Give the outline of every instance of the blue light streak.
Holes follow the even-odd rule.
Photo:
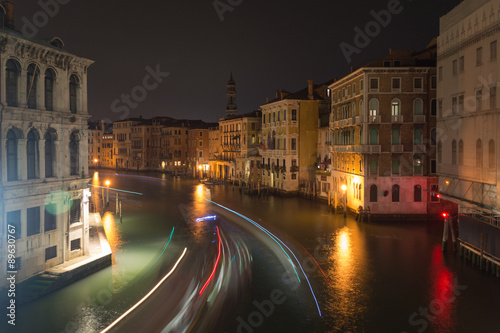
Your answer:
[[[206,199],[206,201],[210,202],[237,215],[243,218],[256,226],[265,232],[279,244],[282,249],[283,249],[280,244],[275,240],[277,240],[287,248],[294,257],[307,281],[311,292],[316,304],[320,318],[322,315],[318,302],[311,285],[309,280],[302,267],[299,261],[295,255],[286,244],[282,242],[279,238],[273,235],[263,227],[254,221],[235,211],[230,209],[210,200]],[[297,278],[298,276],[292,261],[292,266],[296,272]],[[287,256],[289,255],[283,250]],[[300,283],[300,278],[299,281]]]
[[[120,192],[133,194],[140,195],[142,196],[143,194],[141,193],[129,191],[112,188],[108,188],[111,190]],[[89,186],[101,188],[106,188],[108,187],[95,185],[89,184],[88,184]]]
[[[283,248],[280,243],[276,240],[278,238],[264,228],[252,220],[241,214],[210,200],[206,199],[205,200],[214,204],[231,212],[241,217],[254,225],[259,228],[263,231],[273,240],[277,243],[288,258],[294,270],[298,280],[300,284],[301,282],[300,278],[290,257],[286,251]]]
[[[154,180],[167,181],[167,179],[158,178],[154,177],[143,176],[137,175],[131,175],[119,174],[99,173],[100,175],[117,176],[122,177],[137,178],[152,179]]]
[[[130,286],[134,284],[148,272],[158,261],[165,252],[172,238],[175,228],[174,226],[173,228],[168,241],[162,252],[153,264],[139,277],[132,283],[131,282]]]

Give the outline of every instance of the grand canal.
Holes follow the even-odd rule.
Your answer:
[[[168,273],[187,249],[176,270],[147,301],[129,314],[114,330],[118,332],[184,332],[189,330],[202,332],[497,332],[500,325],[500,282],[496,277],[479,271],[450,250],[446,255],[441,252],[442,221],[415,222],[359,223],[353,218],[332,214],[325,204],[300,198],[250,197],[229,185],[205,186],[196,181],[159,175],[153,176],[119,175],[102,173],[94,177],[94,185],[101,185],[109,178],[112,187],[136,193],[110,192],[110,210],[103,215],[103,224],[113,252],[113,265],[78,282],[18,309],[16,329],[12,332],[100,332],[142,298]],[[114,215],[115,193],[122,200],[123,220]],[[196,222],[197,218],[216,215],[216,220],[208,219]],[[99,201],[95,191],[94,200]]]

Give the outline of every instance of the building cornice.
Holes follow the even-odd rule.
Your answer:
[[[11,35],[8,33],[0,31],[0,52],[3,54],[12,55],[18,57],[19,59],[30,60],[65,70],[77,72],[87,72],[88,67],[94,63],[94,61],[84,58],[78,57],[63,50],[58,49]]]

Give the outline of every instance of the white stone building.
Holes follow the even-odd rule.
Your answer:
[[[88,204],[90,193],[87,185],[89,181],[88,160],[88,133],[87,124],[89,117],[87,107],[87,71],[92,61],[71,54],[63,50],[64,43],[58,38],[39,40],[25,37],[13,27],[13,2],[3,1],[0,7],[0,18],[5,24],[0,30],[0,139],[0,240],[0,288],[6,284],[6,271],[17,271],[17,282],[21,281],[47,269],[88,253],[89,232],[88,223]],[[7,231],[9,225],[15,227],[17,240],[15,249],[16,267],[7,267]]]
[[[498,210],[499,171],[498,166],[498,145],[500,141],[500,132],[497,128],[500,124],[499,104],[497,95],[500,70],[498,59],[498,44],[500,40],[500,0],[466,0],[440,19],[440,35],[438,39],[438,116],[437,120],[438,136],[438,145],[437,154],[440,191],[452,200],[460,204],[461,208],[475,208],[487,213]]]

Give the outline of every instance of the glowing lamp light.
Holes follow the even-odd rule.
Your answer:
[[[97,163],[99,161],[96,159],[94,159],[94,163]]]
[[[343,185],[342,185],[341,189],[343,190],[341,191],[346,191],[347,187],[345,184]]]
[[[110,185],[110,181],[108,180],[106,180],[105,183],[106,186],[109,186]]]
[[[446,212],[443,212],[442,214],[443,218],[448,218],[449,216],[450,215]]]
[[[445,183],[447,185],[451,184],[450,183],[449,180],[446,180]]]
[[[199,165],[198,169],[199,167],[199,170],[202,170],[202,165]]]
[[[437,194],[436,197],[439,198],[441,197],[440,194]]]

